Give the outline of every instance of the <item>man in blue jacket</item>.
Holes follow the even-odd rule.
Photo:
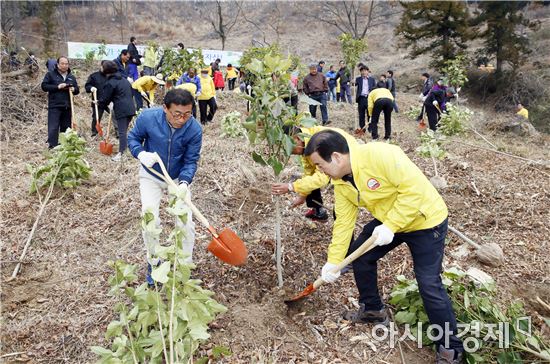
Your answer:
[[[202,143],[202,129],[192,114],[193,96],[188,91],[180,89],[172,89],[165,95],[163,108],[144,109],[136,120],[135,125],[129,134],[128,139],[129,148],[132,155],[140,160],[142,165],[139,172],[140,190],[142,205],[142,213],[148,210],[152,211],[159,226],[159,206],[164,191],[167,187],[166,183],[151,172],[148,168],[152,168],[161,173],[161,169],[157,162],[159,157],[166,167],[169,174],[180,187],[188,193],[188,186],[192,181],[196,171]],[[157,264],[151,258],[156,241],[151,241],[143,234],[145,244],[147,249],[148,267],[147,282],[151,285],[155,284],[150,276],[151,264]],[[191,263],[194,243],[193,239],[184,239],[183,250],[188,256],[187,260]],[[176,223],[181,224],[178,218]]]
[[[130,62],[130,54],[128,50],[124,49],[117,58],[113,60],[117,65],[118,71],[120,75],[124,78],[128,79],[129,82],[132,83],[133,79],[130,74],[129,66]]]

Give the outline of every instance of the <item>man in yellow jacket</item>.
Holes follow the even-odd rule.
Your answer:
[[[155,96],[155,92],[159,85],[164,85],[163,74],[158,74],[155,76],[142,76],[132,83],[132,88],[136,90],[140,93],[141,97],[136,98],[137,110],[141,109],[143,106],[143,97],[147,102],[150,107],[154,102]],[[148,91],[149,95],[146,95]]]
[[[527,109],[520,103],[518,103],[516,110],[517,110],[516,114],[523,117],[524,119],[528,120],[529,118],[529,116],[528,109]]]
[[[296,145],[292,151],[292,155],[300,155],[304,173],[303,177],[291,183],[278,183],[272,184],[272,193],[276,195],[280,195],[292,192],[296,192],[298,196],[293,200],[292,207],[298,206],[304,203],[310,208],[305,215],[308,218],[315,220],[323,221],[328,219],[328,212],[322,207],[323,201],[321,193],[321,189],[329,183],[330,179],[327,175],[321,172],[311,163],[310,159],[304,156],[304,150],[312,136],[321,131],[326,130],[332,130],[341,134],[350,145],[358,143],[355,138],[341,129],[321,126],[314,126],[310,128],[304,127],[296,127],[293,131],[293,138]]]
[[[449,298],[441,280],[441,270],[447,226],[448,211],[443,199],[420,170],[399,147],[384,143],[370,143],[362,145],[349,144],[342,135],[330,129],[314,134],[303,153],[323,172],[333,180],[335,197],[335,221],[326,264],[322,268],[321,275],[324,282],[333,283],[341,274],[335,270],[337,264],[366,241],[372,235],[376,236],[375,247],[353,262],[355,281],[359,291],[360,308],[358,312],[347,311],[343,318],[355,322],[389,324],[389,317],[377,289],[377,261],[404,241],[412,253],[414,270],[425,309],[431,324],[438,325],[444,334],[441,340],[436,342],[438,347],[436,363],[459,363],[463,354],[463,343],[456,337],[457,327],[455,315]],[[365,225],[358,238],[350,244],[359,207],[365,207],[375,218]]]
[[[391,114],[393,110],[394,98],[390,91],[385,87],[385,83],[383,81],[379,81],[377,88],[371,91],[368,96],[368,115],[371,115],[371,121],[368,129],[371,133],[373,139],[378,139],[378,123],[381,112],[384,113],[385,130],[384,139],[387,140],[391,138]]]

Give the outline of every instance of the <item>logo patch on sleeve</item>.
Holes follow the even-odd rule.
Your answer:
[[[371,190],[375,190],[379,188],[380,187],[380,183],[374,178],[370,178],[367,182],[367,187]]]

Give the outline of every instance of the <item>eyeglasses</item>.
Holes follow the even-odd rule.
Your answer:
[[[191,116],[192,112],[193,111],[188,111],[184,113],[175,112],[175,113],[172,112],[168,110],[173,118],[176,120],[181,119],[188,118]]]

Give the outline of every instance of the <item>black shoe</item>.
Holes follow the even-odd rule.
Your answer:
[[[355,311],[349,310],[344,312],[343,317],[345,320],[350,321],[354,323],[367,323],[380,324],[385,326],[389,326],[390,321],[388,313],[385,307],[380,310],[365,310],[365,306],[362,302],[359,305],[359,310]]]
[[[439,346],[439,348],[437,352],[436,353],[436,364],[459,364],[463,363],[463,353],[461,352],[457,352],[453,349],[446,349],[442,347],[444,346]]]
[[[323,122],[323,126],[328,125],[332,122],[329,120],[325,122]]]

